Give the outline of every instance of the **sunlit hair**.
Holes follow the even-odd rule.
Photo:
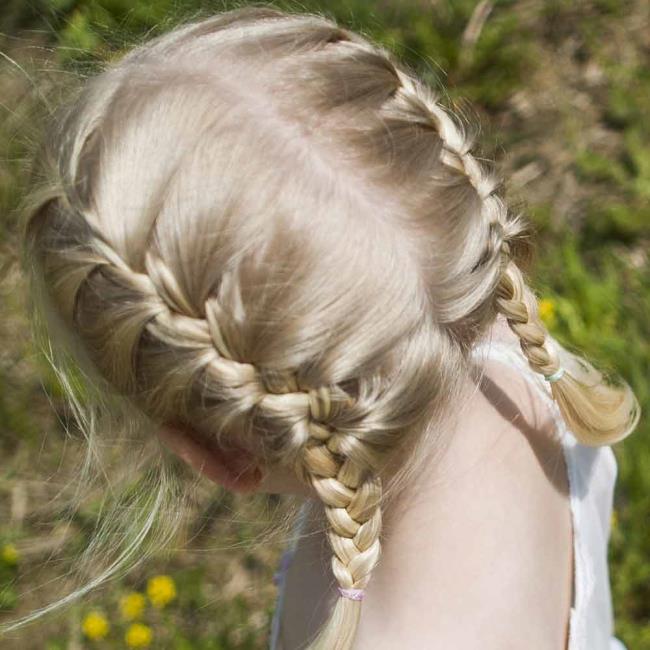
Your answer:
[[[539,317],[535,295],[525,281],[532,250],[528,223],[499,197],[502,182],[470,153],[476,136],[439,97],[383,47],[319,14],[293,14],[260,6],[239,8],[177,29],[137,48],[90,80],[61,118],[42,156],[49,182],[36,195],[25,229],[26,253],[38,312],[47,316],[51,339],[64,337],[86,379],[111,388],[114,412],[126,405],[142,415],[142,427],[176,421],[225,447],[232,443],[252,450],[268,466],[290,467],[321,498],[329,527],[333,575],[342,588],[365,588],[381,555],[382,507],[415,476],[441,439],[441,423],[455,417],[473,346],[501,313],[520,340],[522,353],[535,371],[548,376],[563,366],[567,373],[551,387],[562,414],[579,441],[588,445],[612,444],[632,432],[639,418],[639,404],[626,382],[611,383],[602,373],[552,340]],[[346,650],[352,646],[363,602],[341,597],[309,649]],[[102,433],[64,367],[62,381],[91,442]],[[157,515],[166,501],[164,484],[151,504]],[[102,579],[129,560],[124,556]]]

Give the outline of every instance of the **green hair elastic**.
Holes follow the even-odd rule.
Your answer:
[[[561,367],[557,370],[557,371],[552,374],[547,376],[545,374],[544,377],[545,379],[550,382],[555,382],[559,380],[564,374],[565,372],[565,368]]]

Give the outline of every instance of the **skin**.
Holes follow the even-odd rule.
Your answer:
[[[468,381],[465,414],[448,434],[450,442],[444,453],[383,512],[382,555],[368,585],[353,650],[393,650],[398,647],[420,650],[452,647],[458,650],[511,650],[524,646],[540,650],[566,650],[567,625],[572,596],[572,534],[567,473],[561,445],[555,436],[551,414],[519,373],[495,360],[486,362],[483,382]],[[222,486],[239,493],[267,492],[299,494],[313,501],[312,514],[287,576],[281,621],[280,650],[302,649],[324,622],[337,595],[330,565],[331,553],[325,536],[326,520],[314,494],[286,472],[263,473],[250,455],[207,451],[178,430],[160,432],[164,442],[184,460]],[[248,465],[248,472],[236,471]]]
[[[302,483],[296,476],[281,468],[271,470],[262,466],[254,455],[245,449],[227,452],[217,447],[208,447],[198,439],[187,429],[170,424],[156,431],[165,445],[195,470],[202,473],[215,483],[229,490],[239,494],[265,493],[302,495],[307,498],[315,498],[315,491]]]

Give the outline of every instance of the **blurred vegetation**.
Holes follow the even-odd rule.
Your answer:
[[[276,1],[278,7],[319,11],[390,46],[431,84],[444,84],[448,98],[461,110],[470,110],[481,121],[480,150],[497,163],[507,179],[510,202],[520,202],[534,224],[540,245],[530,283],[539,292],[550,329],[566,346],[588,356],[598,367],[620,373],[635,389],[645,414],[636,433],[614,448],[619,466],[610,554],[610,567],[617,634],[631,650],[650,650],[650,426],[646,415],[650,410],[650,267],[648,260],[650,233],[650,37],[650,17],[646,0],[401,1],[334,0],[320,3],[304,0],[298,5]],[[65,437],[59,419],[64,411],[57,386],[31,341],[26,324],[24,288],[18,257],[18,206],[28,179],[29,153],[58,88],[144,38],[166,30],[178,22],[236,5],[198,0],[7,0],[0,9],[0,305],[0,458],[0,610],[11,619],[68,592],[47,582],[62,573],[93,528],[92,502],[67,530],[52,528],[51,498],[74,469],[74,458],[61,457],[63,447],[73,453],[80,441]],[[145,647],[212,650],[266,648],[275,592],[271,579],[282,546],[246,546],[273,504],[263,498],[246,501],[209,492],[196,507],[196,525],[184,548],[106,586],[60,616],[45,617],[15,643],[18,648]],[[176,596],[162,608],[146,600],[147,581],[154,572],[170,573]],[[132,593],[132,616],[124,613],[123,600]]]

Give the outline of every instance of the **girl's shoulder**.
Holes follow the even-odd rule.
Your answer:
[[[390,536],[400,544],[389,542],[384,547],[383,563],[374,569],[373,580],[387,588],[377,599],[370,594],[362,612],[359,633],[360,647],[428,647],[428,643],[441,647],[474,648],[479,637],[484,648],[501,648],[511,645],[513,638],[526,637],[531,647],[562,647],[569,615],[572,589],[572,526],[567,476],[561,443],[555,435],[555,420],[519,371],[487,359],[483,367],[483,382],[460,405],[462,411],[437,462],[418,477],[417,488],[409,490],[397,515],[385,518],[391,523]],[[385,599],[391,597],[391,618],[385,617]]]
[[[581,444],[562,418],[559,407],[553,398],[550,385],[530,367],[520,348],[516,336],[507,332],[507,323],[501,322],[488,337],[478,343],[472,354],[478,368],[485,373],[485,384],[498,381],[504,393],[518,403],[518,409],[529,414],[527,419],[547,419],[554,443],[562,449],[557,455],[556,467],[565,470],[568,481],[568,500],[572,519],[573,535],[573,595],[571,614],[569,649],[574,650],[590,647],[599,647],[606,642],[608,648],[612,627],[612,613],[606,555],[607,544],[610,534],[613,497],[618,471],[616,457],[610,445],[592,446]],[[620,642],[612,636],[611,643],[614,647],[620,647]]]

